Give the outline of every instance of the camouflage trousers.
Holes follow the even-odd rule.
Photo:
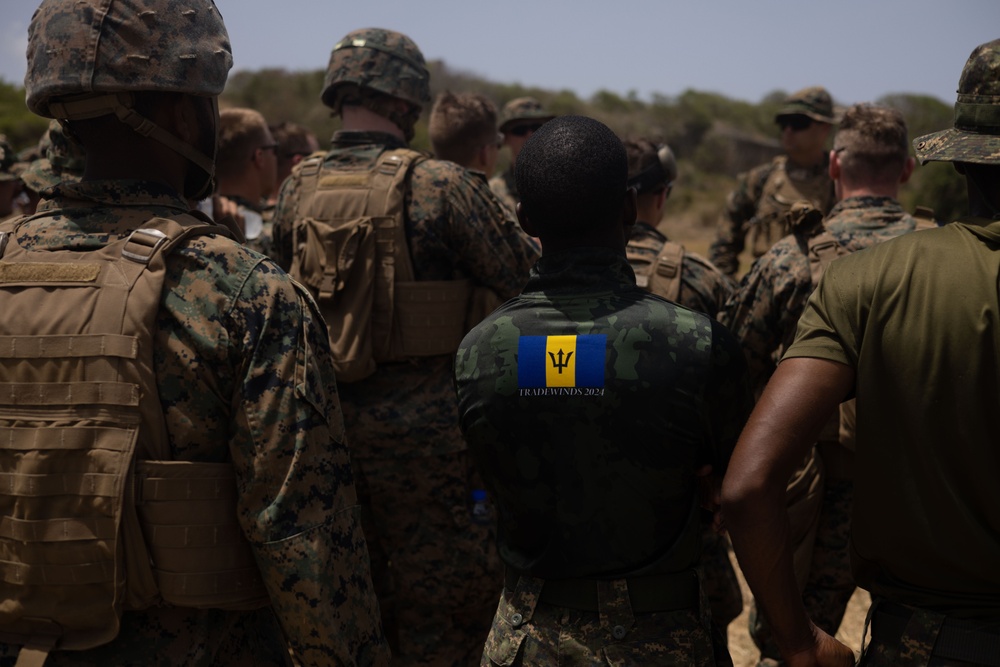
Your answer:
[[[539,600],[544,583],[541,579],[521,576],[514,591],[504,590],[483,653],[481,667],[509,666],[542,667],[591,667],[656,665],[663,666],[708,667],[718,665],[732,666],[732,661],[725,647],[713,646],[707,614],[702,615],[697,608],[675,611],[634,614],[629,603],[626,583],[622,580],[604,583],[599,612],[580,611],[547,604]]]
[[[473,522],[470,509],[471,490],[482,487],[466,451],[437,456],[393,459],[354,459],[364,527],[372,559],[372,575],[381,610],[383,626],[393,654],[392,665],[424,665],[465,667],[478,661],[489,628],[504,570],[495,549],[495,526]]]
[[[123,612],[119,635],[108,644],[84,651],[53,651],[45,663],[47,667],[92,667],[96,665],[173,667],[179,665],[196,667],[222,665],[253,667],[275,667],[292,665],[277,619],[271,607],[245,612],[202,610],[165,606],[159,606],[140,611]],[[11,667],[15,665],[20,647],[0,643],[0,667]]]
[[[713,531],[710,525],[703,526],[701,558],[699,568],[701,575],[701,584],[710,609],[713,629],[725,642],[727,635],[727,626],[742,613],[743,601],[738,579],[729,556],[730,547],[728,538]]]
[[[927,610],[891,603],[876,598],[869,613],[871,628],[871,641],[863,650],[859,667],[1000,667],[1000,625],[995,621],[987,627],[970,621],[955,619]]]

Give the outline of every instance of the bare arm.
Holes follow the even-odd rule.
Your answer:
[[[855,376],[853,367],[830,361],[811,358],[791,358],[782,362],[768,384],[739,439],[723,484],[722,497],[723,512],[740,565],[759,605],[771,624],[775,640],[789,665],[853,665],[853,652],[815,627],[806,614],[793,572],[789,524],[785,499],[786,484],[797,463],[802,460],[825,421],[853,387]]]

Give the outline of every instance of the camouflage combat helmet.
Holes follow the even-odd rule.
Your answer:
[[[42,117],[93,117],[99,115],[93,107],[87,116],[83,107],[51,106],[54,99],[89,94],[93,96],[130,91],[161,91],[216,96],[222,92],[233,61],[228,35],[219,12],[211,0],[148,0],[139,4],[110,0],[44,0],[34,14],[29,29],[25,83],[27,107]]]
[[[803,115],[817,121],[833,124],[836,120],[832,98],[828,91],[824,87],[814,86],[797,91],[785,98],[775,116],[776,123],[782,116]]]
[[[653,191],[662,186],[671,187],[678,174],[678,169],[675,156],[669,146],[665,144],[656,145],[657,158],[652,164],[641,171],[628,178],[627,186],[635,188],[638,195]]]
[[[530,120],[535,120],[543,122],[553,119],[555,115],[545,110],[542,105],[536,98],[530,97],[520,97],[509,101],[503,108],[501,114],[501,123],[499,127],[500,132],[504,132],[507,127],[515,121]]]
[[[36,193],[61,182],[78,182],[82,177],[86,161],[85,155],[81,146],[67,135],[58,121],[52,120],[44,138],[39,142],[40,146],[45,144],[43,157],[30,162],[21,175],[22,180],[27,187]]]
[[[119,0],[43,0],[29,25],[25,82],[27,107],[41,116],[69,120],[82,120],[112,114],[135,131],[165,145],[198,166],[206,174],[204,179],[192,180],[188,197],[199,198],[211,191],[215,158],[184,142],[133,110],[133,92],[172,92],[216,98],[222,91],[233,62],[228,33],[213,0],[144,0],[141,4]]]
[[[336,91],[339,86],[352,83],[411,103],[420,110],[430,102],[430,77],[424,57],[415,43],[404,34],[385,29],[367,28],[350,32],[333,47],[327,70],[321,99],[326,106],[336,110]]]
[[[970,56],[961,74],[955,107],[953,128],[916,138],[913,142],[916,154],[921,164],[931,161],[963,162],[986,164],[1000,164],[1000,40],[994,40],[977,47]]]
[[[16,181],[19,177],[15,170],[15,166],[17,163],[17,155],[8,141],[5,135],[0,134],[0,182]]]

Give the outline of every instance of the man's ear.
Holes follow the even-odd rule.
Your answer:
[[[199,138],[200,124],[200,116],[195,105],[195,100],[190,96],[184,95],[171,102],[173,106],[169,111],[169,117],[172,123],[173,128],[165,128],[182,141],[190,145],[195,145]]]
[[[829,156],[828,175],[832,181],[836,181],[840,178],[841,168],[839,162],[839,152],[836,150],[831,150]]]
[[[903,167],[900,178],[899,183],[902,184],[907,182],[910,178],[915,168],[916,162],[913,157],[908,157]]]
[[[538,231],[539,231],[525,213],[521,202],[517,202],[516,207],[516,213],[517,219],[521,227],[528,235],[536,238],[539,236]]]

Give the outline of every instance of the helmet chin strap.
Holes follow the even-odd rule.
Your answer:
[[[215,169],[214,148],[212,156],[208,156],[135,111],[132,107],[133,97],[128,93],[115,93],[95,97],[91,96],[76,100],[69,99],[58,102],[50,102],[49,108],[54,117],[71,120],[82,120],[112,114],[139,134],[159,142],[193,163],[205,173],[205,181],[199,181],[199,192],[195,193],[184,192],[185,196],[197,199],[212,193]],[[218,98],[211,97],[214,111],[218,117]]]

